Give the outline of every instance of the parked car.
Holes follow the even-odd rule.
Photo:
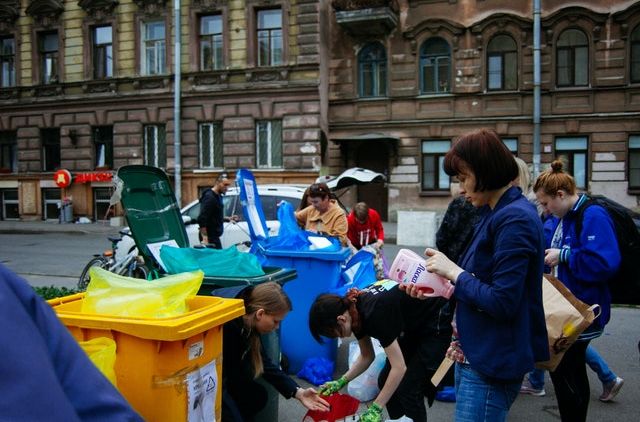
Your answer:
[[[266,184],[257,186],[268,230],[269,236],[277,236],[280,224],[277,218],[277,207],[280,202],[285,200],[292,204],[293,208],[297,209],[308,185],[286,184]],[[247,245],[250,240],[250,232],[246,221],[244,217],[239,195],[239,188],[234,186],[229,188],[227,192],[223,197],[224,215],[228,217],[234,215],[238,216],[238,222],[225,222],[223,234],[221,238],[222,247],[227,248],[235,245],[242,250],[247,249]],[[354,185],[376,182],[383,182],[387,179],[383,174],[360,168],[350,168],[336,177],[319,177],[317,182],[325,182],[332,191],[339,191]],[[197,220],[200,210],[200,204],[198,200],[194,200],[181,209],[190,246],[200,245],[199,230]],[[119,244],[116,253],[129,253],[135,245],[131,237],[126,236]]]

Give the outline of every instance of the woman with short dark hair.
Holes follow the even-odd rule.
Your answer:
[[[444,169],[449,176],[457,176],[460,182],[460,193],[474,206],[482,211],[470,242],[457,264],[442,253],[430,248],[426,250],[428,271],[441,275],[455,283],[456,314],[455,319],[457,332],[447,354],[456,361],[456,402],[455,421],[504,421],[513,402],[517,396],[524,375],[534,368],[534,362],[548,360],[548,343],[542,301],[542,280],[544,253],[544,239],[542,225],[535,208],[512,182],[518,175],[518,167],[513,156],[493,130],[480,129],[461,136],[445,156]],[[402,286],[411,296],[420,298],[425,296],[413,285]]]

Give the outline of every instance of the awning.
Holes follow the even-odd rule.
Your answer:
[[[347,142],[352,141],[390,141],[399,142],[400,140],[399,138],[383,133],[363,133],[365,134],[350,135],[346,135],[334,137],[330,138],[332,142],[339,143]]]

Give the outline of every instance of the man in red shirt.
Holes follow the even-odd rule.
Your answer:
[[[359,202],[355,206],[347,218],[348,226],[347,236],[353,249],[358,250],[367,245],[371,244],[378,249],[382,247],[384,243],[384,231],[379,213],[373,209],[369,208],[367,204],[363,202]]]

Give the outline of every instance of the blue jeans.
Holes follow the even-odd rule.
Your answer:
[[[612,381],[616,379],[616,374],[611,371],[607,364],[603,359],[591,345],[589,345],[586,350],[585,359],[587,364],[597,375],[600,381],[604,384]]]
[[[531,385],[534,389],[540,390],[544,388],[545,380],[545,370],[537,368],[528,373],[528,378]]]
[[[467,364],[457,363],[455,369],[455,383],[456,395],[455,422],[477,422],[481,421],[494,422],[500,422],[505,421],[509,410],[520,390],[521,381],[506,382],[485,376],[474,370]]]

